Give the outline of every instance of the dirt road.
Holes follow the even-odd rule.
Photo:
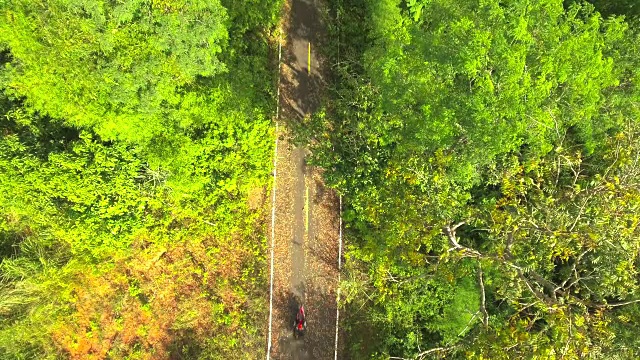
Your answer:
[[[314,0],[288,0],[283,28],[286,38],[283,42],[280,87],[281,123],[277,155],[277,169],[275,210],[274,283],[273,333],[271,359],[334,359],[334,350],[336,311],[336,291],[338,283],[338,244],[339,222],[338,199],[332,191],[324,187],[320,170],[306,166],[307,148],[292,145],[288,130],[318,109],[324,84],[322,75],[325,71],[324,62],[315,49],[320,47],[326,31],[321,16],[322,2]],[[299,304],[306,307],[308,330],[302,338],[293,337],[293,324]]]

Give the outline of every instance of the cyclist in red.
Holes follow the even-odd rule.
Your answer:
[[[296,315],[295,330],[298,335],[301,335],[306,329],[306,322],[304,308],[305,307],[301,306],[297,314]]]

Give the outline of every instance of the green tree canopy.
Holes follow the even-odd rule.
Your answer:
[[[17,97],[24,97],[27,104],[34,109],[73,126],[95,129],[105,140],[119,138],[130,141],[142,141],[176,126],[190,123],[188,116],[175,114],[177,109],[190,106],[194,96],[187,96],[188,88],[202,78],[211,77],[225,71],[225,65],[218,59],[227,42],[226,11],[218,1],[95,1],[44,0],[39,2],[17,0],[5,2],[1,9],[4,20],[0,22],[0,42],[10,51],[12,59],[5,70],[2,79],[4,90]]]
[[[405,0],[353,1],[341,8],[339,80],[336,84],[335,102],[309,124],[318,126],[314,139],[316,162],[329,169],[327,179],[342,191],[349,205],[344,213],[351,245],[348,250],[350,277],[346,284],[350,305],[368,310],[355,322],[373,325],[381,335],[370,353],[421,359],[440,356],[501,359],[534,357],[546,359],[609,356],[638,356],[628,335],[640,296],[637,269],[638,240],[637,215],[639,187],[635,179],[637,172],[640,62],[637,32],[621,17],[602,17],[588,2],[565,6],[561,0]],[[349,20],[369,31],[351,42]]]
[[[280,1],[154,0],[62,0],[40,1],[0,1],[0,359],[126,358],[131,359],[199,359],[251,357],[263,350],[262,322],[264,317],[264,257],[263,200],[270,176],[273,141],[271,117],[275,79],[269,58],[269,36],[279,19]]]

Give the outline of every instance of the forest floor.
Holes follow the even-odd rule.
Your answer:
[[[323,75],[326,71],[325,62],[317,50],[327,34],[322,19],[322,3],[317,0],[288,0],[284,14],[282,53],[280,85],[280,121],[283,126],[278,134],[277,168],[275,211],[274,279],[273,332],[271,358],[276,359],[334,359],[337,305],[339,214],[338,198],[334,192],[323,185],[321,169],[305,165],[309,153],[307,148],[294,145],[290,129],[319,108],[325,83]],[[304,305],[307,319],[307,331],[301,338],[294,337],[293,326],[299,305]]]

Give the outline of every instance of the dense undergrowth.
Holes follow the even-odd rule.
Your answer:
[[[0,107],[0,359],[163,359],[209,359],[254,358],[263,351],[263,324],[265,316],[265,246],[263,213],[272,151],[271,117],[274,110],[274,73],[271,66],[269,40],[279,17],[281,1],[19,1],[0,4],[1,95]]]
[[[342,284],[346,300],[347,342],[352,359],[381,358],[575,359],[579,358],[634,359],[640,356],[638,340],[640,301],[638,210],[640,206],[639,166],[640,58],[635,2],[620,2],[617,7],[603,1],[587,2],[554,0],[331,0],[330,55],[333,60],[332,94],[324,112],[317,113],[300,135],[313,146],[315,164],[326,168],[326,181],[342,193],[348,206],[343,214],[347,229],[347,279]]]

